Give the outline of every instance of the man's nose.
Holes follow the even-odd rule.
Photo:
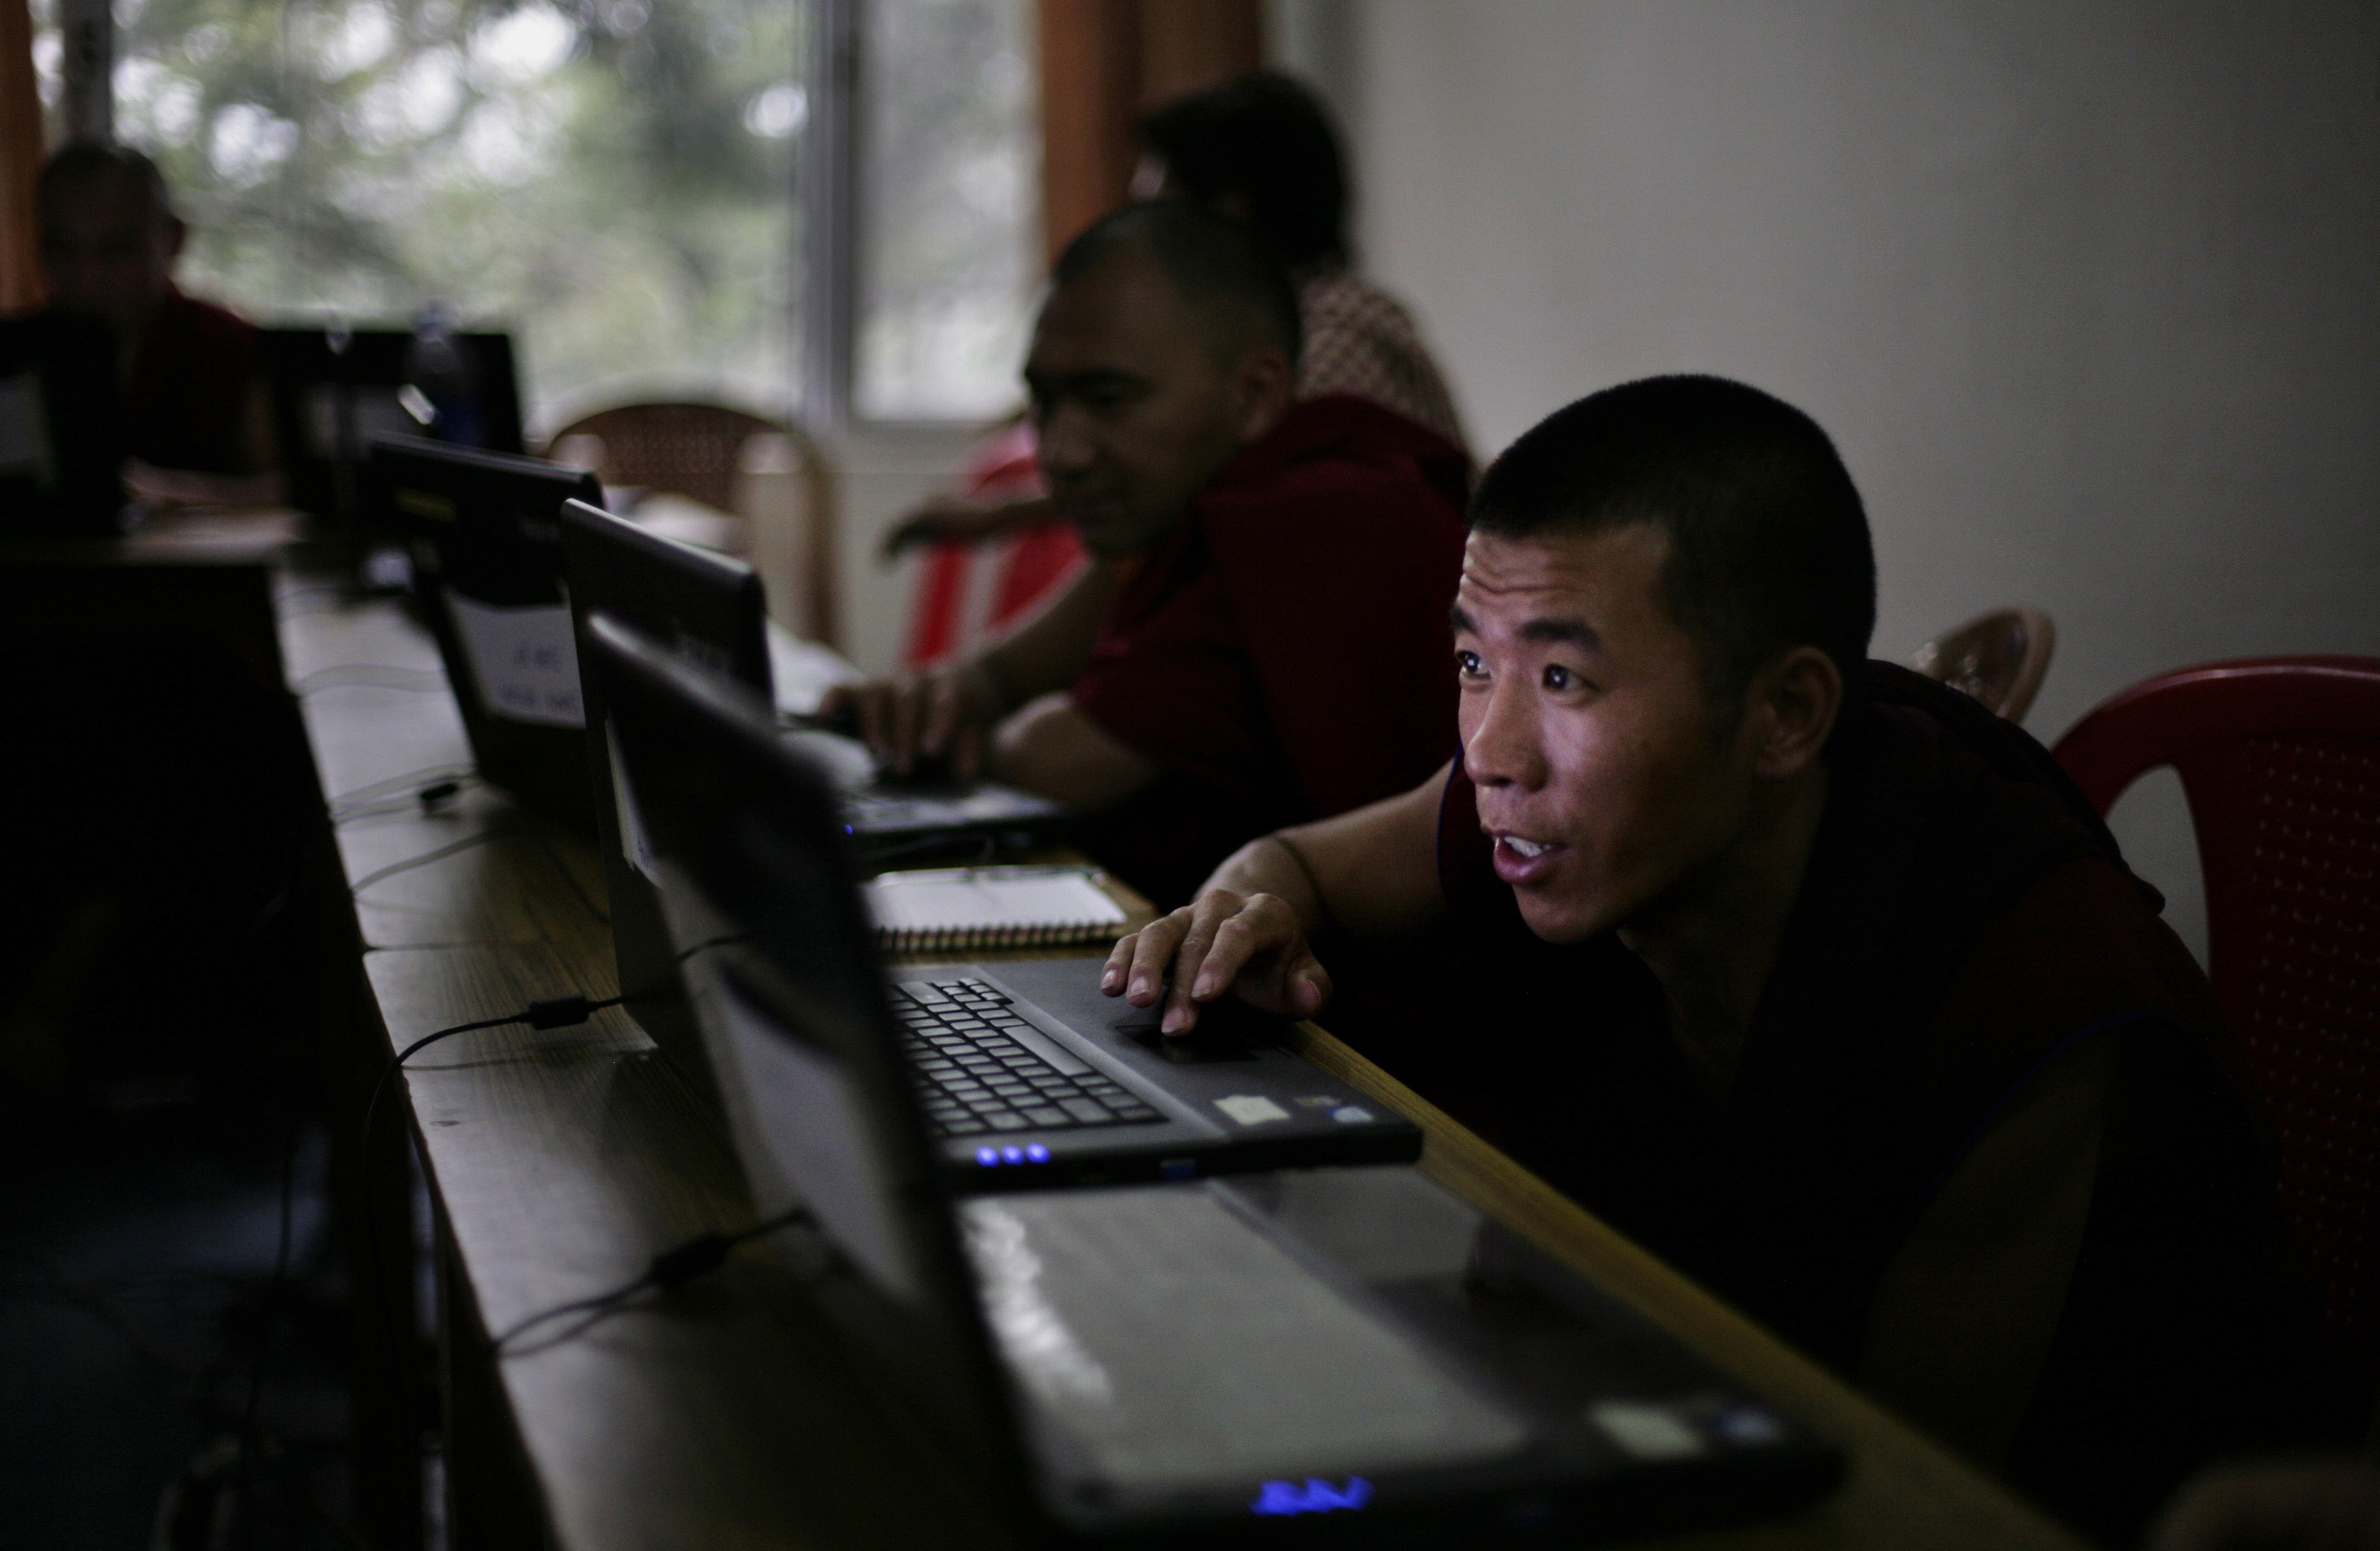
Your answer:
[[[1062,405],[1044,414],[1038,433],[1038,458],[1045,476],[1053,479],[1087,471],[1097,461],[1097,448],[1084,417]]]
[[[1501,679],[1492,684],[1464,745],[1465,772],[1477,787],[1514,785],[1533,791],[1544,783],[1545,764],[1535,710],[1535,702],[1523,685]]]

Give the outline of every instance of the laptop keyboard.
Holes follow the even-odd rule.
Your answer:
[[[1165,1117],[1111,1078],[1065,1051],[1014,1011],[1010,999],[981,980],[963,979],[940,982],[908,981],[894,988],[894,1008],[905,1026],[905,1046],[917,1081],[929,1127],[940,1136],[990,1136],[1004,1133],[1080,1129],[1159,1122]],[[1038,1054],[1035,1046],[1058,1058],[1066,1070]]]

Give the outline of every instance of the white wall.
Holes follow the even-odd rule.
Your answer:
[[[1275,48],[1338,100],[1365,194],[1359,227],[1368,266],[1415,306],[1449,368],[1479,451],[1492,453],[1550,409],[1598,386],[1660,370],[1717,370],[1767,388],[1809,411],[1835,436],[1870,506],[1882,571],[1878,654],[1895,657],[1979,610],[2017,601],[2047,608],[2060,628],[2059,654],[2028,724],[2047,741],[2118,688],[2164,668],[2229,655],[2380,651],[2380,6],[2329,0],[2275,5],[1852,0],[1279,0]],[[2143,872],[2181,889],[2177,925],[2198,934],[2194,859],[2170,777],[2164,792],[2126,800],[2118,825]]]

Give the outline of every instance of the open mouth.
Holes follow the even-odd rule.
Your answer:
[[[1523,884],[1533,881],[1552,868],[1568,849],[1562,842],[1536,840],[1507,832],[1494,832],[1494,868],[1500,878],[1509,883]]]

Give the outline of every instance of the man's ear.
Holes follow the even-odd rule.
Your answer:
[[[1844,681],[1831,656],[1816,647],[1805,645],[1789,650],[1756,675],[1750,688],[1750,710],[1754,723],[1754,773],[1767,779],[1784,780],[1798,776],[1816,761],[1843,708]]]
[[[1241,445],[1251,444],[1268,434],[1295,399],[1295,373],[1286,353],[1277,345],[1268,344],[1253,347],[1243,355],[1234,370],[1234,431]]]

